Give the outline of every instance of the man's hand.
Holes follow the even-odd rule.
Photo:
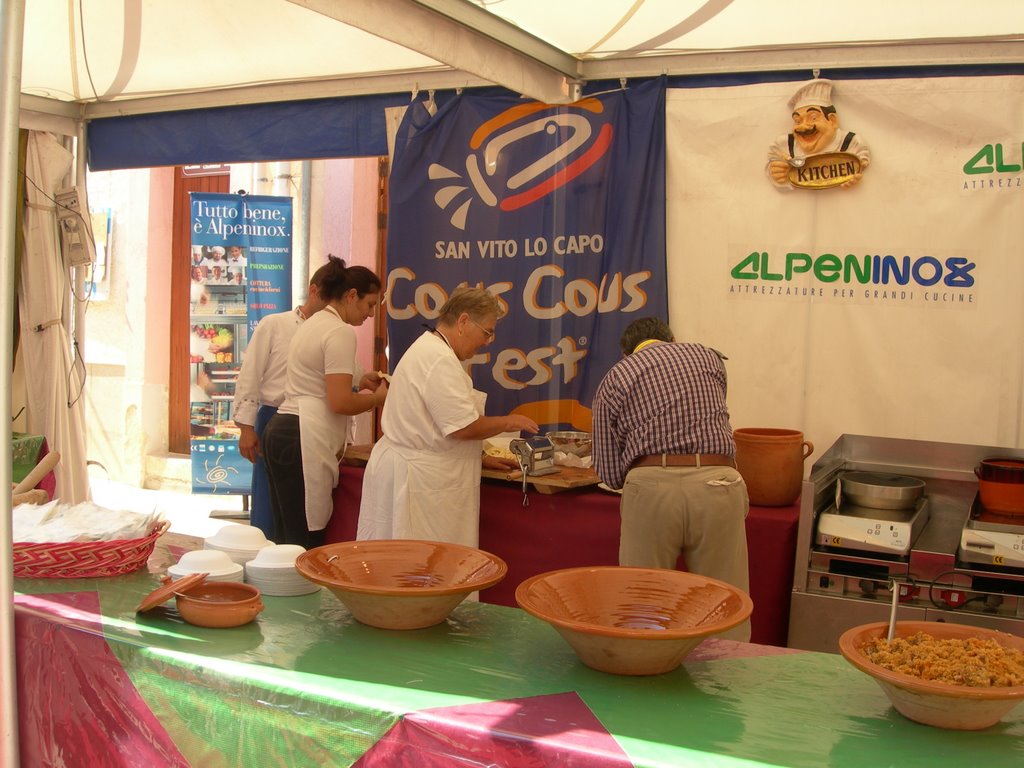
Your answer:
[[[240,430],[239,447],[239,451],[242,456],[250,462],[254,463],[256,458],[261,455],[258,437],[253,426],[248,425],[238,424]]]

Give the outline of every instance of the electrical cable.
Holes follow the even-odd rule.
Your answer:
[[[958,571],[948,571],[938,575],[934,579],[929,582],[928,599],[935,608],[950,612],[956,611],[973,602],[986,600],[984,596],[977,596],[967,599],[959,605],[955,606],[937,601],[934,596],[934,590],[936,586],[945,587],[962,592],[966,593],[968,588],[958,586],[954,583],[944,584],[938,584],[939,580],[945,577],[957,575]]]
[[[72,365],[67,372],[66,383],[66,390],[68,394],[66,401],[68,409],[74,407],[80,399],[86,386],[87,370],[80,354],[77,339],[72,338]],[[90,227],[81,212],[61,203],[42,188],[25,172],[21,172],[25,179],[29,183],[45,198],[51,202],[54,206],[73,213],[83,222],[92,252],[95,253],[95,241]],[[74,301],[85,303],[85,312],[88,312],[91,301],[92,291],[88,291],[85,298],[81,297],[76,293],[74,285],[69,276],[69,269],[64,269],[65,284]],[[74,371],[79,368],[79,384],[78,391],[71,397],[72,382],[71,378]],[[88,265],[90,279],[93,272],[93,264],[91,260]]]

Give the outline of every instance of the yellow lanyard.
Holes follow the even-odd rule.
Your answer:
[[[656,339],[647,339],[637,344],[633,351],[633,355],[634,354],[646,348],[647,347],[660,342],[660,340]]]

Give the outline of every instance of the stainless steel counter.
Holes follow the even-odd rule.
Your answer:
[[[894,588],[899,590],[899,617],[903,619],[948,621],[987,627],[1024,635],[1024,568],[1000,565],[1000,559],[994,556],[991,563],[966,562],[960,555],[961,536],[973,513],[977,515],[977,482],[973,470],[981,459],[996,456],[1024,458],[1024,450],[851,435],[844,435],[817,460],[803,485],[788,639],[790,647],[837,653],[839,636],[847,629],[863,623],[888,620]],[[906,552],[886,552],[847,539],[817,535],[818,520],[824,511],[840,513],[836,506],[836,484],[844,472],[853,470],[899,474],[924,480],[928,517]],[[1024,518],[1020,518],[1020,534],[1005,534],[1020,544],[1024,558]]]

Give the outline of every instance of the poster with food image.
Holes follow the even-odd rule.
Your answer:
[[[229,325],[212,323],[192,323],[190,330],[190,363],[214,362],[221,363],[233,363],[236,357],[234,343],[236,338],[234,324]]]
[[[195,193],[191,194],[191,284],[189,332],[190,406],[189,411],[193,493],[249,494],[251,486],[251,464],[237,451],[240,432],[233,418],[234,391],[251,331],[263,316],[291,309],[292,198],[227,194]]]

